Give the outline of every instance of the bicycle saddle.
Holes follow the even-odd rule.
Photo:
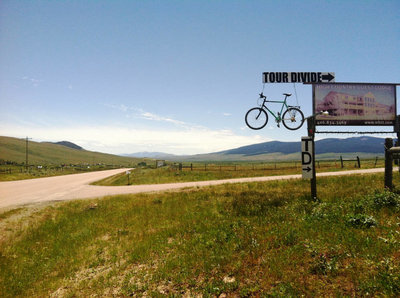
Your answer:
[[[287,93],[282,94],[289,97],[293,94],[288,93]]]

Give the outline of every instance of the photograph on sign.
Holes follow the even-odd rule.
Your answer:
[[[374,125],[384,126],[394,125],[396,114],[396,85],[390,84],[345,83],[329,83],[327,84],[313,84],[313,110],[314,114],[323,111],[327,111],[330,115],[320,115],[316,116],[316,125],[359,125],[363,126]]]

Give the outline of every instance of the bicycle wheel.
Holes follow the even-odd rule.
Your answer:
[[[282,118],[283,125],[288,129],[291,130],[296,130],[300,128],[303,125],[304,121],[304,116],[301,110],[297,108],[291,107],[286,110],[283,115]]]
[[[266,126],[266,125],[268,121],[268,116],[266,112],[261,108],[256,107],[251,109],[246,113],[245,117],[245,121],[248,127],[254,130],[258,130],[261,129]]]

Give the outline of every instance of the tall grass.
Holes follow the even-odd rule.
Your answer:
[[[97,295],[102,296],[123,295],[176,296],[202,294],[206,296],[218,296],[223,293],[242,296],[333,296],[400,295],[399,279],[400,275],[399,195],[383,192],[383,174],[363,176],[320,178],[318,184],[319,203],[310,201],[309,182],[300,180],[224,185],[202,189],[191,189],[181,192],[117,196],[99,200],[70,202],[52,206],[28,218],[31,223],[28,228],[13,226],[13,234],[0,244],[0,296],[82,296]],[[5,225],[12,213],[0,218]],[[375,224],[362,224],[370,221]]]

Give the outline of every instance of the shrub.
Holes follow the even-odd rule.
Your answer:
[[[374,207],[379,209],[385,207],[391,208],[400,206],[400,195],[396,193],[385,190],[386,191],[380,193],[376,193],[373,197],[373,201]]]
[[[373,216],[370,216],[362,214],[357,214],[355,215],[349,215],[347,221],[348,224],[353,227],[362,228],[369,228],[377,225],[377,221],[375,220]]]

